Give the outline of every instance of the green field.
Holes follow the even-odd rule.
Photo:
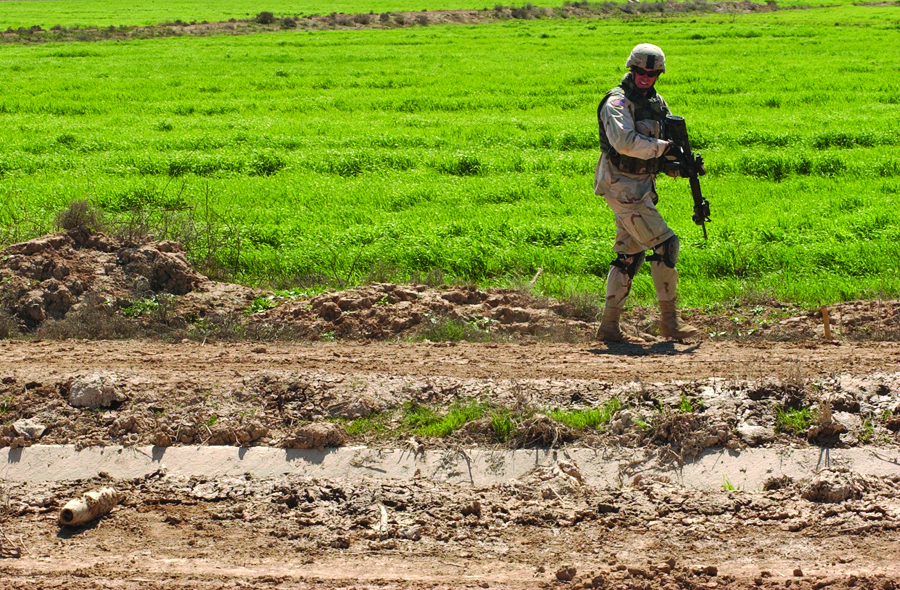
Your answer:
[[[185,22],[221,21],[251,18],[265,10],[279,16],[306,16],[314,14],[347,13],[380,13],[392,11],[427,11],[453,9],[483,9],[492,8],[499,3],[490,3],[483,0],[334,0],[327,2],[319,0],[267,0],[263,3],[253,0],[224,0],[213,3],[206,0],[148,0],[138,3],[127,0],[0,0],[0,29],[40,26],[46,29],[58,25],[66,27],[79,26],[95,27],[149,25],[179,20]],[[810,5],[825,4],[823,1],[781,0],[778,6]],[[531,5],[550,7],[558,4],[544,0]],[[854,0],[835,0],[826,4],[850,4]]]
[[[0,46],[0,238],[9,243],[53,230],[54,215],[74,199],[88,199],[109,217],[151,224],[161,236],[184,239],[198,261],[213,252],[224,276],[243,282],[281,286],[407,279],[440,269],[445,279],[491,285],[518,284],[544,269],[538,287],[547,294],[602,293],[613,234],[612,215],[590,189],[597,156],[596,106],[606,89],[618,83],[628,51],[638,42],[651,41],[665,48],[669,69],[657,86],[676,113],[686,117],[694,144],[708,163],[702,186],[713,207],[708,243],[690,220],[691,200],[686,180],[660,179],[661,210],[682,238],[682,301],[689,306],[768,297],[809,304],[900,293],[900,85],[896,78],[900,57],[894,49],[900,26],[898,6],[843,6],[765,13],[580,20],[513,20],[487,25],[447,25],[384,30],[284,31],[248,36],[184,37],[133,41]],[[88,22],[116,22],[115,3],[79,2],[98,11]],[[2,2],[18,11],[31,4],[58,15],[67,2]],[[654,299],[646,270],[634,284],[638,302]],[[251,4],[232,3],[227,10],[255,12]],[[167,19],[135,13],[134,23]]]

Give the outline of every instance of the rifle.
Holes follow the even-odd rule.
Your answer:
[[[692,153],[684,118],[679,116],[667,115],[665,122],[665,138],[680,148],[683,156],[673,165],[679,172],[681,177],[688,177],[693,198],[693,222],[702,227],[704,239],[708,239],[705,223],[711,221],[709,202],[703,197],[699,181],[699,176],[705,173],[701,155]]]

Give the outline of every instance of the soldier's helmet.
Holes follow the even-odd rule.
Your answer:
[[[633,65],[645,70],[658,70],[664,72],[666,71],[665,64],[665,56],[662,50],[657,46],[650,44],[640,44],[635,46],[628,58],[626,64],[626,68],[630,69]]]

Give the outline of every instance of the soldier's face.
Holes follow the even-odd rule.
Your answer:
[[[638,68],[632,68],[632,72],[634,77],[635,85],[642,90],[647,90],[653,86],[661,73],[660,71],[648,71]]]

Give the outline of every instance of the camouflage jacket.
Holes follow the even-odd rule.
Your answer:
[[[667,142],[659,138],[661,131],[661,122],[669,112],[668,106],[663,98],[652,89],[646,98],[634,85],[631,74],[627,74],[620,85],[608,92],[598,107],[599,134],[602,154],[597,166],[594,185],[595,193],[622,201],[639,200],[647,191],[655,191],[655,176],[659,171],[658,159],[666,148]]]

